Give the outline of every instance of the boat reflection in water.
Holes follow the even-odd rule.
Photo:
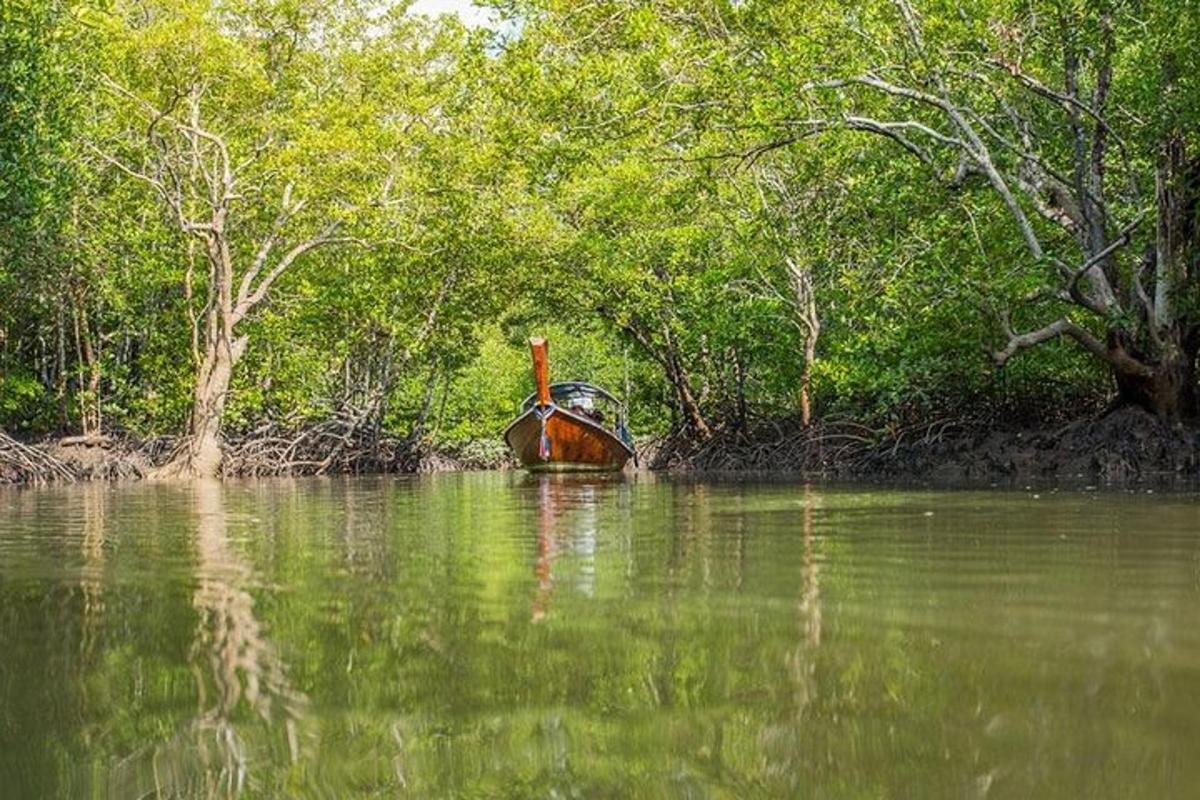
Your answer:
[[[557,581],[567,583],[572,589],[586,597],[591,597],[595,594],[597,538],[600,506],[615,491],[627,489],[622,475],[604,476],[577,474],[528,476],[527,483],[536,488],[538,509],[537,555],[534,568],[537,586],[532,608],[532,621],[539,622],[547,617],[555,584],[554,565],[559,559],[568,558],[573,562],[570,577],[559,575]]]
[[[197,705],[195,717],[179,726],[171,739],[145,748],[120,762],[107,776],[107,797],[235,797],[269,788],[253,778],[253,765],[263,750],[283,756],[294,766],[302,756],[301,727],[309,702],[305,694],[291,686],[287,666],[256,615],[253,589],[262,585],[255,571],[231,540],[225,502],[225,487],[218,481],[200,481],[186,489],[193,520],[194,587],[191,599],[196,618],[188,660],[194,678]]]

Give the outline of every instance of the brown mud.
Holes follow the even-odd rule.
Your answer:
[[[501,442],[476,442],[435,446],[428,442],[384,434],[368,435],[333,421],[286,429],[267,425],[224,441],[221,475],[226,478],[350,474],[422,473],[503,468],[515,463]],[[179,437],[138,438],[114,435],[83,437],[72,436],[35,442],[21,442],[0,432],[0,483],[25,485],[102,480],[134,480],[152,478],[160,468],[171,462],[184,442]]]
[[[805,428],[780,422],[761,424],[751,431],[724,431],[702,441],[679,435],[661,441],[650,455],[652,468],[712,472],[785,472],[832,478],[869,478],[927,480],[941,483],[1010,480],[1066,480],[1118,484],[1165,478],[1194,478],[1200,475],[1200,428],[1170,423],[1137,408],[1125,407],[1110,411],[1088,413],[1073,420],[1039,424],[1037,419],[1010,426],[968,417],[946,417],[899,426],[870,427],[850,420],[832,419]]]
[[[1126,484],[1152,480],[1200,478],[1200,427],[1172,424],[1134,407],[1042,421],[1025,417],[1020,424],[968,416],[946,416],[894,425],[872,426],[846,418],[828,418],[804,428],[797,420],[763,421],[749,429],[718,429],[710,438],[700,439],[678,432],[639,448],[641,463],[655,470],[720,473],[739,472],[775,473],[839,479],[898,479],[943,483],[1050,480]],[[226,477],[347,474],[416,473],[509,468],[516,464],[501,442],[477,441],[447,447],[384,434],[371,436],[342,428],[334,421],[286,430],[264,426],[226,441],[222,474]],[[36,443],[20,442],[0,432],[0,485],[146,478],[172,457],[181,441],[168,436],[142,440],[119,436],[69,437]]]

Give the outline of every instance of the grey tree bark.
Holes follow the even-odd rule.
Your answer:
[[[1112,14],[1099,14],[1099,47],[1077,53],[1068,18],[1060,19],[1061,86],[1052,86],[1024,70],[1019,60],[1000,54],[929,53],[919,17],[908,0],[893,0],[906,44],[878,71],[812,82],[802,92],[814,100],[833,92],[832,112],[782,124],[779,137],[761,144],[741,156],[753,162],[765,153],[835,129],[857,131],[889,139],[957,190],[976,179],[995,194],[1014,226],[1032,263],[1049,267],[1049,283],[1025,299],[1030,303],[1058,305],[1059,309],[1042,327],[1019,333],[1004,310],[998,314],[1005,340],[992,354],[997,367],[1023,351],[1063,336],[1070,339],[1108,366],[1121,400],[1172,419],[1197,416],[1196,360],[1200,339],[1200,315],[1177,302],[1197,289],[1200,249],[1196,220],[1200,188],[1200,160],[1186,154],[1183,131],[1168,133],[1162,143],[1153,202],[1140,202],[1136,165],[1114,122],[1128,118],[1109,109],[1116,41]],[[1060,115],[1067,165],[1058,169],[1053,162],[1064,159],[1056,142],[1041,139],[1026,108],[1044,104]],[[1142,209],[1118,223],[1109,201],[1114,161],[1132,188],[1118,187],[1124,205]],[[1156,245],[1146,257],[1131,252],[1137,229],[1150,216],[1157,220]],[[1074,253],[1042,244],[1045,225],[1064,231]],[[879,119],[860,112],[856,98],[886,109]],[[996,105],[978,107],[981,85]]]
[[[292,224],[308,205],[305,199],[295,197],[295,185],[289,182],[281,190],[277,217],[257,238],[254,258],[243,268],[236,263],[232,238],[238,202],[247,194],[265,198],[273,193],[264,178],[255,182],[247,175],[257,153],[241,163],[234,163],[226,137],[205,128],[202,121],[203,86],[194,86],[184,101],[183,113],[157,108],[110,80],[107,88],[133,105],[149,122],[147,129],[130,134],[146,138],[135,149],[143,154],[140,163],[130,163],[100,148],[94,148],[100,157],[130,177],[146,183],[156,192],[180,233],[200,243],[208,271],[204,304],[196,312],[193,295],[194,261],[189,261],[184,287],[193,329],[192,345],[195,367],[192,404],[187,435],[172,460],[155,474],[160,478],[201,478],[218,476],[222,461],[222,424],[232,379],[249,341],[240,324],[266,300],[274,283],[307,253],[319,248],[358,240],[338,234],[339,223],[332,222],[280,253]]]

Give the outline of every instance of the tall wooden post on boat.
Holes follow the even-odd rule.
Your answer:
[[[544,338],[534,337],[529,340],[537,390],[522,403],[520,415],[505,430],[504,437],[522,465],[528,470],[537,472],[598,471],[620,471],[634,452],[628,433],[624,427],[625,409],[613,396],[596,386],[578,381],[551,385],[549,380],[548,345]]]
[[[551,399],[548,370],[548,347],[545,338],[534,337],[529,339],[532,355],[537,397],[537,404],[544,407],[550,404]]]

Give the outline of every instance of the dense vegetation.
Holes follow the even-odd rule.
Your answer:
[[[1196,416],[1200,262],[1200,4],[1195,0],[969,0],[962,2],[763,0],[511,0],[500,5],[494,32],[405,14],[405,4],[364,0],[13,0],[0,7],[0,428],[23,433],[189,433],[174,469],[189,474],[216,470],[223,436],[269,424],[293,427],[336,416],[359,428],[445,442],[495,436],[528,388],[524,337],[548,333],[556,375],[589,377],[629,395],[640,431],[679,429],[697,437],[760,417],[810,418],[835,410],[880,417],[956,405],[1110,395],[1172,419]]]

